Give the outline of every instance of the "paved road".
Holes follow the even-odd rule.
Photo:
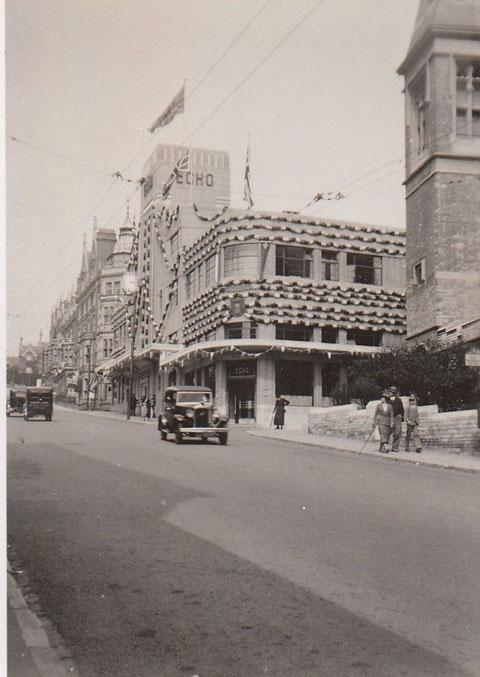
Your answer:
[[[155,428],[59,410],[52,423],[8,419],[8,535],[31,578],[49,618],[56,624],[85,677],[261,676],[480,675],[480,595],[479,574],[480,477],[449,470],[385,463],[380,460],[257,439],[235,429],[228,447],[198,443],[180,446],[159,440]]]

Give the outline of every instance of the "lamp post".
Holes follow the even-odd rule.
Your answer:
[[[130,359],[129,394],[127,404],[127,420],[130,420],[130,414],[131,402],[133,394],[134,353],[135,347],[136,325],[135,310],[136,298],[138,291],[138,281],[135,273],[127,270],[122,277],[122,289],[125,295],[132,299],[132,309],[130,323],[131,336],[130,351]]]
[[[87,348],[88,371],[87,378],[87,391],[86,410],[90,410],[90,389],[91,385],[90,381],[91,377],[91,351],[92,337],[87,337],[88,343],[85,347]]]

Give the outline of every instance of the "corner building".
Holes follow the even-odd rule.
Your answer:
[[[421,0],[408,53],[398,71],[405,79],[407,247],[406,251],[407,293],[407,338],[411,341],[442,340],[451,328],[480,319],[480,0]]]

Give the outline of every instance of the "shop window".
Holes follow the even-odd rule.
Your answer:
[[[456,134],[462,136],[480,136],[480,60],[473,61],[465,60],[458,60],[456,66]]]
[[[313,267],[312,250],[300,247],[290,246],[276,245],[276,275],[285,276],[294,276],[307,278],[312,277],[313,271]]]
[[[258,274],[258,245],[255,243],[231,245],[224,248],[224,275],[227,276],[239,275],[252,276],[256,277]]]
[[[326,250],[322,250],[321,254],[322,256],[321,264],[322,272],[322,279],[326,280],[337,281],[339,280],[339,272],[338,253],[336,252]]]
[[[419,285],[425,282],[426,277],[425,270],[425,260],[423,257],[414,267],[414,281],[415,285]]]
[[[242,339],[242,323],[235,323],[231,324],[225,325],[225,339]]]
[[[381,332],[370,332],[366,330],[360,330],[347,330],[347,344],[353,345],[376,346],[381,346]]]
[[[355,253],[347,253],[347,282],[376,285],[382,285],[382,261],[381,257]]]
[[[311,327],[301,326],[302,325],[278,324],[276,326],[276,339],[282,340],[303,341],[312,341],[313,332]]]
[[[195,375],[194,371],[192,371],[186,373],[184,379],[184,384],[187,385],[194,385],[194,380]]]
[[[215,282],[215,255],[211,255],[206,261],[205,266],[205,284],[206,288],[212,286]]]
[[[176,371],[174,368],[168,375],[168,384],[169,386],[173,386],[176,385]]]
[[[310,362],[306,362],[290,360],[278,360],[275,364],[275,392],[276,396],[284,395],[288,398],[293,396],[307,398],[311,399],[303,402],[308,406],[312,406],[313,390],[313,364]]]
[[[323,327],[321,331],[322,341],[324,343],[338,343],[338,329],[331,327]]]
[[[215,396],[215,365],[211,365],[204,367],[204,376],[203,374],[204,385],[209,388],[213,391],[213,395]]]

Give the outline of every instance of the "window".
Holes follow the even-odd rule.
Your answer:
[[[414,267],[414,281],[415,285],[419,285],[423,283],[426,279],[425,270],[425,260],[423,257]]]
[[[424,68],[417,76],[410,86],[410,90],[412,109],[412,115],[413,123],[411,131],[414,138],[414,145],[419,154],[428,146],[428,99],[426,89],[426,69]]]
[[[283,324],[276,324],[276,339],[284,340],[301,341],[311,341],[313,333],[311,327],[300,326],[296,325]]]
[[[186,296],[187,300],[190,300],[193,296],[195,292],[195,271],[192,271],[186,275]]]
[[[255,243],[231,245],[224,248],[224,276],[239,275],[237,274],[256,276],[258,275],[258,245]]]
[[[257,338],[257,324],[255,321],[251,321],[249,330],[250,338],[253,339]]]
[[[121,294],[120,293],[120,282],[121,281],[118,280],[114,281],[114,293],[117,295]]]
[[[106,339],[104,339],[103,342],[103,357],[106,358],[108,357],[108,343]]]
[[[456,66],[456,134],[462,136],[480,136],[480,61],[472,61],[458,60]]]
[[[242,339],[242,323],[235,323],[233,324],[225,325],[225,339]]]
[[[106,293],[107,295],[111,295],[112,293],[112,283],[111,281],[107,281],[106,284]]]
[[[112,352],[113,348],[113,338],[110,338],[109,341],[109,356]]]
[[[178,280],[175,280],[172,285],[171,296],[173,305],[178,305]]]
[[[177,256],[179,248],[179,234],[177,231],[170,239],[170,246],[171,254],[172,258]]]
[[[338,329],[331,327],[323,327],[321,335],[323,343],[338,343]]]
[[[205,266],[205,285],[207,288],[215,283],[215,255],[211,255],[206,261]]]
[[[336,252],[326,250],[322,250],[322,260],[321,264],[322,270],[322,279],[326,280],[337,281],[339,280],[339,274],[338,253]]]
[[[103,323],[106,324],[110,324],[111,319],[110,310],[111,310],[110,307],[105,307],[104,310]]]
[[[347,330],[347,344],[354,345],[377,346],[381,346],[381,333],[377,332],[370,332],[366,330]]]
[[[347,253],[347,282],[377,285],[382,285],[382,258],[376,256],[353,253]]]
[[[196,287],[199,294],[202,290],[204,281],[204,271],[205,265],[206,264],[202,263],[198,266],[196,278],[197,280],[197,285]]]
[[[300,247],[276,245],[276,274],[283,276],[312,277],[312,250]]]

